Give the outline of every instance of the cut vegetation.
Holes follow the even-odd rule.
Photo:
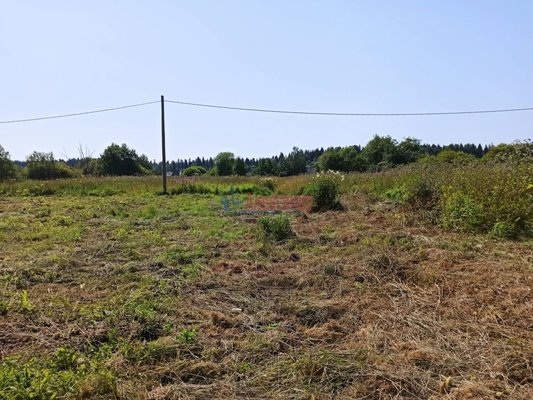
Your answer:
[[[187,181],[171,180],[169,196],[157,195],[159,180],[150,177],[8,182],[0,184],[0,397],[4,399],[233,399],[533,399],[533,174],[531,162],[466,166],[437,163],[419,164],[382,173],[321,177],[320,185],[310,176],[275,179],[197,177]],[[249,196],[283,196],[285,204],[292,204],[289,196],[320,194],[316,212],[299,212],[276,215],[226,213],[223,208],[245,209],[247,204],[266,204]]]

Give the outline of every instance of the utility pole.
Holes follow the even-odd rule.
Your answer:
[[[164,97],[165,96],[161,95],[161,124],[162,146],[162,169],[163,189],[163,193],[167,195],[167,175],[166,160],[165,137],[165,126],[164,103]]]

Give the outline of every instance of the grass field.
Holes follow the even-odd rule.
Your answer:
[[[412,171],[347,176],[341,181],[343,211],[288,214],[291,233],[278,242],[261,232],[261,215],[224,213],[224,199],[229,195],[236,205],[246,204],[247,195],[300,195],[312,177],[283,178],[268,182],[254,179],[169,181],[170,196],[158,194],[160,183],[156,178],[94,179],[39,183],[30,181],[2,183],[0,190],[0,398],[9,399],[338,399],[533,399],[533,286],[532,193],[530,166],[523,170],[494,170],[430,171],[414,176]],[[488,192],[500,198],[485,198]]]

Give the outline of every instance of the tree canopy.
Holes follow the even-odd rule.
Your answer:
[[[11,179],[15,178],[17,173],[15,164],[11,161],[9,153],[0,145],[0,181],[3,180]]]
[[[126,144],[118,145],[113,143],[105,149],[100,158],[100,166],[102,174],[116,176],[145,174],[151,172],[151,166],[145,155],[138,156],[135,150],[129,148]]]
[[[230,152],[221,152],[215,157],[214,161],[214,165],[217,175],[222,176],[228,176],[233,174],[235,161],[235,155]]]

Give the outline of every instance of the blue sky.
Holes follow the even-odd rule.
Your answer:
[[[74,1],[2,0],[0,19],[0,121],[86,111],[158,100],[162,94],[166,99],[247,107],[354,113],[400,113],[533,107],[533,2],[528,0],[500,1],[460,1],[236,0]],[[406,137],[416,137],[427,143],[504,143],[532,138],[533,112],[429,117],[335,117],[265,114],[191,107],[166,103],[167,159],[213,156],[224,150],[246,157],[268,156],[290,151],[294,145],[304,149],[367,143],[375,134],[391,136],[399,141]],[[161,160],[159,104],[72,118],[14,124],[0,124],[0,144],[16,159],[23,160],[33,151],[53,151],[56,158],[77,157],[80,144],[97,156],[111,143],[124,143],[153,159]]]

